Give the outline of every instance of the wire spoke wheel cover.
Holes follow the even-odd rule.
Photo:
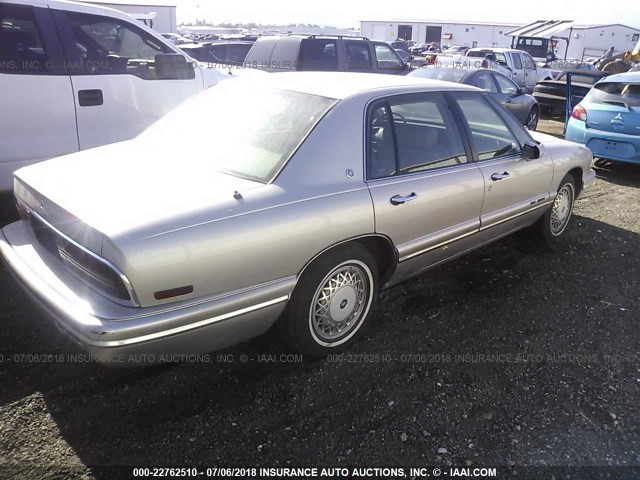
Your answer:
[[[362,324],[362,320],[367,316],[373,297],[372,289],[373,277],[368,265],[358,260],[348,260],[335,267],[322,279],[312,298],[309,311],[309,322],[310,332],[314,340],[319,344],[325,346],[336,346],[345,342],[355,334]]]
[[[574,198],[574,190],[572,184],[566,183],[559,190],[552,206],[550,218],[550,232],[555,236],[562,234],[566,227],[570,218],[573,206]]]

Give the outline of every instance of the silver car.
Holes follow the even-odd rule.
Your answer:
[[[566,229],[575,199],[595,178],[589,149],[535,132],[528,132],[481,90],[465,85],[383,75],[321,72],[272,74],[260,82],[243,79],[218,85],[187,101],[134,140],[65,156],[21,169],[15,173],[15,192],[22,220],[5,227],[0,236],[0,251],[9,268],[28,293],[60,326],[102,362],[124,362],[141,354],[161,360],[163,355],[208,352],[258,336],[277,323],[286,340],[306,355],[323,356],[351,345],[372,317],[378,291],[520,229],[531,226],[551,245]]]
[[[528,130],[536,130],[538,123],[540,109],[536,100],[532,95],[527,94],[525,87],[520,87],[505,75],[494,70],[482,68],[472,69],[453,67],[425,66],[412,71],[407,75],[435,80],[452,81],[474,86],[486,91],[491,97],[503,106],[506,110],[511,112]]]

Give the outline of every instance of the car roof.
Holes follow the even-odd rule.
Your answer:
[[[416,77],[367,73],[331,72],[284,72],[282,73],[272,73],[264,80],[274,87],[294,91],[338,99],[343,99],[373,90],[386,90],[391,93],[402,91],[409,91],[418,87],[423,91],[462,91],[476,91],[476,88],[464,85]]]
[[[501,47],[474,47],[476,48],[471,48],[468,50],[473,51],[489,51],[501,53],[510,52],[521,52],[521,50],[514,49]]]
[[[179,48],[184,48],[191,49],[223,45],[247,45],[252,46],[253,42],[248,41],[232,40],[224,40],[220,41],[216,41],[197,43],[190,43],[178,45]]]
[[[634,72],[628,72],[617,74],[611,75],[602,79],[600,82],[605,83],[605,82],[610,83],[616,82],[627,83],[640,83],[640,71],[636,71]]]

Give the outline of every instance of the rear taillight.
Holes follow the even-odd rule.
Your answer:
[[[581,121],[586,122],[587,120],[587,113],[584,107],[579,104],[573,108],[572,112],[571,117]]]
[[[131,301],[130,293],[125,284],[121,275],[103,261],[83,250],[72,243],[60,240],[58,244],[58,251],[60,256],[69,270],[81,279],[100,292],[105,293],[113,298],[125,301]]]

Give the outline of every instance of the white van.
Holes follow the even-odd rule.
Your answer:
[[[126,14],[109,8],[59,0],[0,0],[0,192],[10,191],[13,186],[12,173],[23,166],[73,152],[132,138],[183,100],[225,78],[225,74],[215,69],[204,68],[182,52],[169,41]]]

